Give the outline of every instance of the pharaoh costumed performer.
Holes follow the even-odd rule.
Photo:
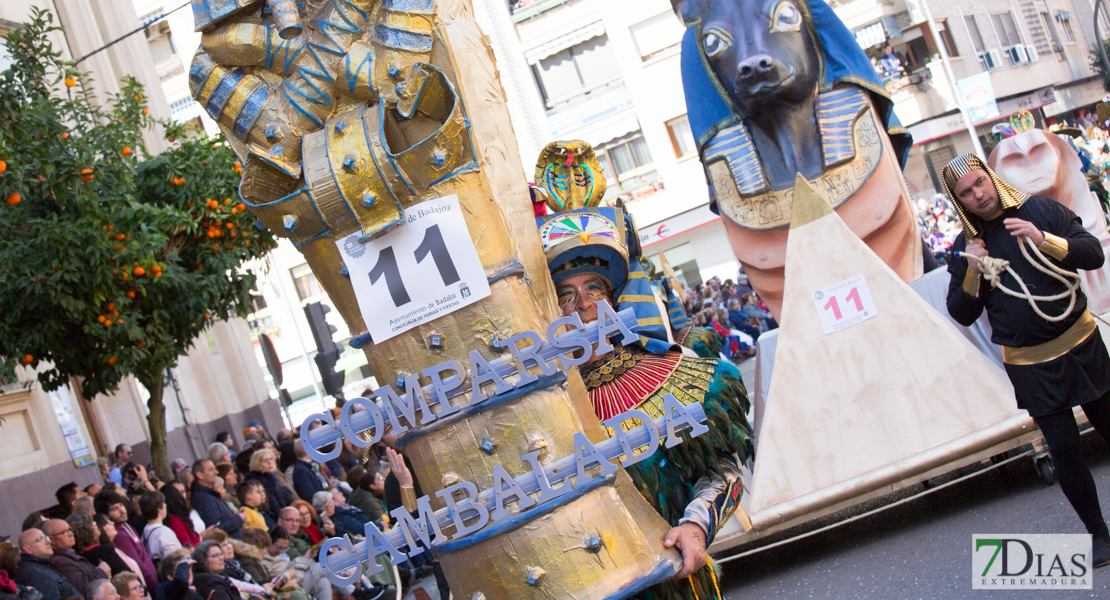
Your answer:
[[[1072,408],[1081,405],[1094,429],[1110,444],[1110,357],[1079,285],[1076,270],[1100,269],[1105,259],[1100,242],[1085,229],[1075,213],[1052,199],[1024,194],[1003,181],[976,155],[963,155],[948,163],[943,170],[943,184],[964,226],[964,235],[954,243],[948,269],[952,276],[947,298],[948,312],[960,323],[968,327],[986,310],[993,332],[992,341],[1002,346],[1004,367],[1014,387],[1018,406],[1027,410],[1045,437],[1061,488],[1093,538],[1093,566],[1098,567],[1110,563],[1110,534],[1100,508],[1094,481],[1082,455],[1079,432]]]
[[[687,356],[667,340],[666,325],[657,307],[650,282],[639,261],[638,237],[632,219],[619,208],[597,207],[604,192],[604,175],[591,148],[583,142],[555,142],[546,147],[537,166],[537,174],[562,183],[553,187],[549,206],[555,213],[536,217],[562,315],[578,314],[585,323],[597,320],[597,302],[606,301],[619,310],[634,308],[638,324],[632,331],[640,335],[639,343],[617,349],[580,367],[595,414],[603,421],[635,407],[656,418],[663,414],[663,395],[672,394],[684,404],[702,403],[708,416],[709,433],[674,448],[662,448],[650,458],[627,469],[646,500],[672,525],[664,543],[683,551],[683,568],[676,577],[637,596],[652,600],[721,598],[715,576],[704,549],[737,509],[741,493],[740,468],[752,455],[752,432],[744,414],[749,407],[746,391],[735,367],[726,361]]]
[[[903,281],[910,282],[923,274],[924,251],[901,168],[910,146],[910,137],[893,112],[893,102],[854,37],[823,0],[671,0],[675,11],[687,28],[681,51],[681,70],[690,123],[709,185],[711,209],[721,215],[734,251],[755,289],[778,320],[782,302],[786,242],[791,221],[795,174],[800,173],[822,192],[847,224]]]

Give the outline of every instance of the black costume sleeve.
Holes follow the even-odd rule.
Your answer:
[[[1052,234],[1066,240],[1066,254],[1062,257],[1056,257],[1061,266],[1074,269],[1093,270],[1101,268],[1106,260],[1100,241],[1086,230],[1082,225],[1079,217],[1066,207],[1053,201],[1050,205],[1051,211],[1046,228],[1042,229],[1043,233]],[[1049,238],[1048,244],[1053,244]]]
[[[969,274],[968,259],[961,257],[957,253],[966,250],[966,243],[962,235],[953,246],[947,262],[947,268],[951,276],[946,304],[950,315],[961,325],[970,326],[981,316],[985,305],[980,278],[974,279],[975,285],[970,284],[974,275]],[[972,289],[976,293],[969,293]]]

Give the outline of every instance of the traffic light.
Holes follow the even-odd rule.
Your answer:
[[[336,397],[342,397],[342,388],[345,378],[345,371],[335,371],[335,366],[340,355],[340,348],[333,340],[333,334],[337,331],[336,327],[327,323],[325,315],[331,311],[331,307],[319,302],[307,304],[304,309],[317,349],[315,360],[322,378],[324,388],[327,394]]]

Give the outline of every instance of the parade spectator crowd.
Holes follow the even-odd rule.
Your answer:
[[[103,482],[82,488],[71,482],[56,491],[57,506],[26,516],[19,536],[5,536],[0,546],[0,600],[373,600],[397,597],[398,588],[434,574],[443,598],[448,594],[443,574],[429,551],[398,566],[399,582],[387,562],[382,572],[341,588],[328,581],[316,560],[321,542],[333,536],[363,537],[367,525],[387,530],[392,522],[388,511],[401,507],[402,488],[417,485],[403,457],[386,444],[391,438],[363,450],[346,442],[339,457],[324,464],[310,460],[295,432],[285,429],[272,438],[256,420],[244,432],[242,448],[224,431],[209,446],[205,457],[190,464],[180,458],[171,462],[173,479],[161,482],[149,468],[132,460],[132,448],[120,443],[112,458],[99,462]]]
[[[778,324],[765,304],[749,284],[746,276],[741,270],[735,283],[731,278],[722,282],[718,276],[689,288],[683,283],[684,308],[694,327],[713,329],[723,340],[721,351],[722,358],[737,363],[755,356],[756,343],[761,333],[778,328]]]

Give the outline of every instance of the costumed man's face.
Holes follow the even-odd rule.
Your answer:
[[[960,178],[953,187],[953,192],[963,208],[973,215],[985,220],[991,220],[1001,215],[1003,211],[999,199],[998,193],[990,176],[986,171],[979,169],[970,172]]]
[[[557,285],[557,296],[559,305],[563,315],[567,316],[577,311],[584,324],[597,320],[597,303],[602,300],[612,302],[611,297],[610,284],[602,277],[592,273],[587,273],[568,277]]]

